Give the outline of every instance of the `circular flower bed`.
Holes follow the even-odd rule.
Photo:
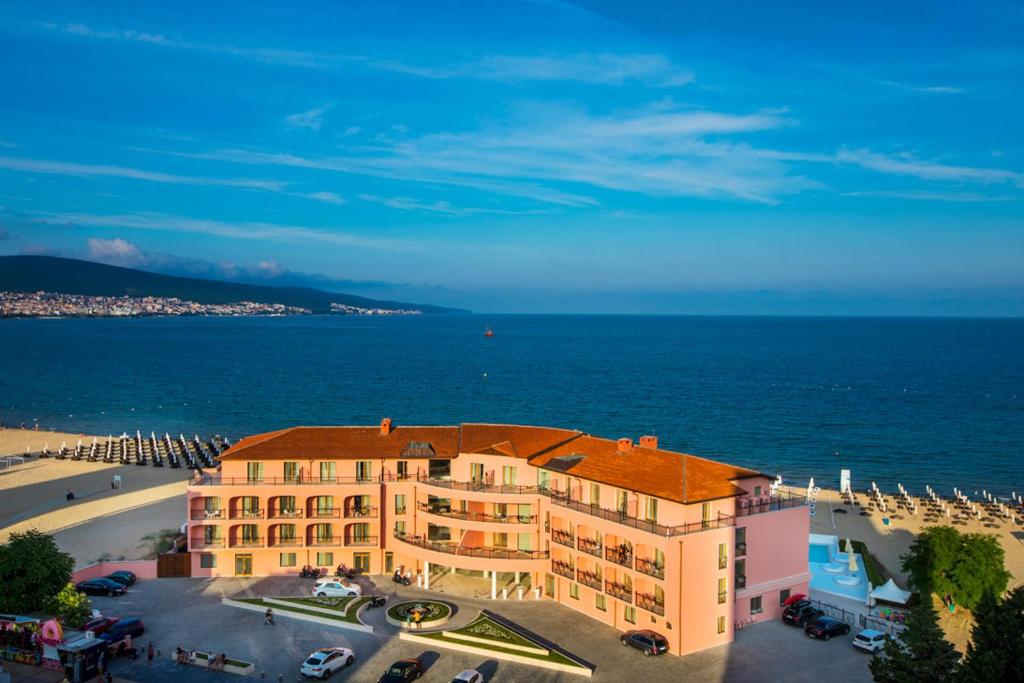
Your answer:
[[[388,608],[386,614],[387,621],[395,626],[412,629],[431,628],[447,623],[454,611],[454,607],[450,603],[428,600],[397,603]]]

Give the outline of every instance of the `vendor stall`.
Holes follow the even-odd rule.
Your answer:
[[[41,663],[42,655],[42,646],[38,639],[37,634],[39,630],[39,619],[24,616],[7,614],[0,614],[0,659],[27,664],[37,665]]]

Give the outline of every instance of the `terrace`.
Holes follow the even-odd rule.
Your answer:
[[[736,500],[736,516],[749,516],[807,505],[807,498],[803,495],[782,491],[778,491],[773,495],[756,498],[741,498]]]
[[[637,606],[660,616],[664,616],[665,612],[665,604],[663,599],[659,601],[654,594],[643,593],[638,591],[635,596]]]
[[[554,504],[606,520],[664,537],[671,537],[707,531],[735,525],[735,517],[718,512],[718,518],[674,526],[665,526],[649,520],[640,518],[623,511],[609,509],[571,499],[567,494],[549,489],[539,489],[538,492],[549,497]]]
[[[450,542],[432,541],[422,536],[408,534],[395,529],[394,536],[397,540],[429,550],[452,555],[497,559],[526,560],[549,559],[548,551],[532,550],[521,550],[512,548],[484,546],[480,547],[461,546]]]
[[[496,515],[479,512],[465,512],[427,503],[419,502],[417,506],[419,510],[435,515],[463,521],[506,524],[529,524],[536,523],[537,517],[533,515]]]
[[[575,570],[571,562],[566,562],[558,560],[552,560],[552,571],[556,574],[571,579],[575,579],[576,575]]]

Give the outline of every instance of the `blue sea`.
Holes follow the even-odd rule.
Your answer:
[[[614,438],[654,433],[666,447],[757,468],[803,486],[811,475],[822,485],[837,485],[840,468],[851,468],[856,488],[902,484],[920,490],[927,483],[941,489],[991,490],[1003,495],[1024,489],[1024,320],[920,319],[454,315],[380,318],[352,317],[18,320],[0,320],[0,420],[102,434],[144,430],[240,436],[297,424],[376,424],[383,415],[408,425],[477,421],[556,425]],[[491,339],[482,334],[488,324],[496,333]]]

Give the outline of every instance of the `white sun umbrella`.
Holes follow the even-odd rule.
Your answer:
[[[870,608],[874,606],[875,600],[872,594],[873,589],[873,585],[869,580],[867,587],[866,606]]]
[[[851,544],[848,539],[847,543],[848,567],[848,571],[852,574],[857,572],[857,555],[853,552]]]

